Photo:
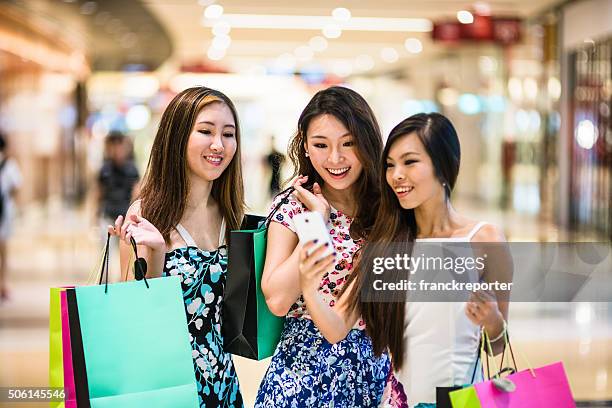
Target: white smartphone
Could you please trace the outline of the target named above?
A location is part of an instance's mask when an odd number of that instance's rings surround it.
[[[330,255],[333,251],[333,244],[327,228],[322,216],[319,212],[314,212],[309,211],[297,214],[293,218],[298,236],[301,243],[305,244],[310,241],[317,240],[317,244],[315,246],[310,252],[311,253],[319,247],[327,243],[328,250],[325,251],[324,256]]]

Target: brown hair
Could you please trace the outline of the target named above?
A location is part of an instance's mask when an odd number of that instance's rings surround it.
[[[290,142],[289,147],[289,156],[294,166],[294,172],[292,178],[299,174],[308,176],[308,182],[303,186],[309,190],[316,181],[322,186],[324,182],[313,166],[306,154],[305,145],[309,124],[316,117],[323,114],[331,114],[344,125],[353,137],[357,148],[357,155],[363,167],[361,176],[357,182],[353,199],[357,202],[356,212],[350,228],[351,235],[356,238],[365,238],[374,221],[376,213],[372,209],[379,197],[379,185],[377,179],[381,164],[382,139],[379,126],[373,112],[363,97],[349,88],[335,86],[317,92],[304,109],[298,121],[298,130]]]
[[[203,108],[212,103],[223,103],[231,110],[235,122],[237,147],[233,158],[226,169],[219,178],[213,181],[211,195],[218,205],[221,213],[226,222],[225,237],[229,240],[229,231],[240,227],[244,213],[244,194],[241,164],[240,133],[237,112],[231,100],[224,93],[205,87],[191,87],[175,96],[164,111],[152,148],[140,196],[142,216],[158,228],[167,243],[169,240],[170,231],[179,223],[184,211],[189,191],[188,170],[186,155],[188,140],[193,129],[196,118]]]
[[[372,287],[374,276],[372,272],[373,259],[384,254],[393,254],[400,250],[410,255],[417,233],[417,226],[413,209],[402,209],[393,190],[386,181],[386,173],[383,169],[379,175],[379,182],[382,187],[376,220],[365,244],[360,254],[360,258],[344,289],[348,288],[354,280],[354,284],[349,295],[349,310],[358,308],[366,325],[367,332],[372,340],[374,352],[379,355],[389,348],[392,357],[394,369],[398,370],[402,367],[404,352],[404,332],[405,296],[390,299],[388,293],[382,294],[387,299],[364,299],[360,297],[362,289]],[[460,160],[460,146],[458,137],[452,124],[445,116],[435,113],[414,115],[402,121],[391,131],[384,148],[382,158],[385,162],[391,148],[396,142],[405,136],[413,133],[417,135],[431,159],[437,179],[445,185],[445,197],[449,198],[458,176]],[[390,281],[399,281],[402,277],[389,277]]]

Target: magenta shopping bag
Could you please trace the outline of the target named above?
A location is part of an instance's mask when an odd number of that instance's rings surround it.
[[[517,388],[511,392],[501,391],[494,385],[494,381],[487,381],[473,385],[482,407],[491,408],[544,408],[548,407],[557,408],[572,408],[576,407],[562,362],[558,362],[531,370],[524,370],[505,377],[513,382]]]
[[[487,377],[490,379],[456,391],[452,391],[449,395],[453,408],[572,408],[576,407],[562,361],[538,368],[518,371],[507,331],[504,324],[504,351],[501,357],[501,365],[498,372],[491,377],[489,373],[489,355],[493,355],[491,343],[484,329],[481,330],[481,353],[485,353],[487,366]],[[504,367],[504,356],[512,358],[513,367]],[[485,342],[488,347],[488,352],[484,351]],[[502,377],[508,371],[512,373]]]
[[[72,361],[72,351],[70,335],[70,330],[67,297],[66,292],[62,291],[60,294],[61,310],[62,334],[63,362],[65,402],[65,408],[77,408],[74,378],[74,373]]]

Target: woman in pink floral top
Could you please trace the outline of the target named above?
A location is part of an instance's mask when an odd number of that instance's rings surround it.
[[[379,188],[376,182],[381,161],[382,141],[378,125],[370,108],[362,97],[348,88],[331,87],[316,94],[303,111],[298,122],[298,131],[291,142],[289,154],[296,169],[295,191],[288,197],[281,192],[272,205],[274,209],[281,199],[282,204],[269,225],[266,259],[262,281],[262,289],[271,312],[287,317],[281,339],[258,392],[255,407],[378,407],[391,364],[387,354],[375,355],[364,325],[358,318],[345,337],[328,341],[310,317],[313,308],[322,301],[326,308],[334,306],[353,268],[354,257],[373,224]],[[316,211],[322,214],[332,238],[334,253],[322,259],[321,249],[308,256],[299,243],[293,217],[304,211]],[[301,278],[307,271],[321,277],[314,283],[310,280],[306,283]]]
[[[336,253],[336,262],[332,270],[325,274],[319,288],[319,294],[326,303],[333,307],[347,278],[353,267],[353,256],[361,247],[363,240],[351,238],[349,229],[352,221],[351,217],[330,206],[330,212],[328,224],[329,233]],[[293,220],[294,215],[310,210],[293,195],[290,195],[286,203],[282,204],[272,221],[279,223],[296,234],[296,230]],[[303,317],[310,318],[302,295],[292,306],[286,316],[299,318]],[[360,329],[365,329],[364,323],[360,319],[354,327]],[[283,194],[281,194],[274,200],[273,209],[281,201]]]

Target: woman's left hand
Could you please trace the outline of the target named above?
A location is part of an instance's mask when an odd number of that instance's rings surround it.
[[[335,260],[335,253],[324,255],[331,249],[325,245],[319,245],[318,249],[315,241],[310,241],[303,246],[300,252],[298,268],[299,268],[300,278],[300,284],[303,293],[308,290],[318,290],[324,273],[328,271],[333,267]],[[310,255],[308,251],[312,251]]]
[[[503,322],[503,317],[501,312],[500,312],[495,294],[491,291],[487,291],[479,290],[479,291],[472,292],[466,305],[465,312],[468,318],[475,324],[479,326],[492,327],[497,326],[499,322]]]

